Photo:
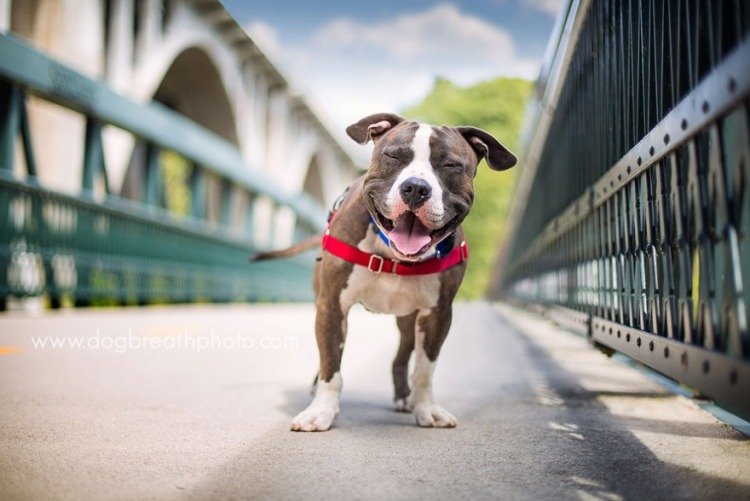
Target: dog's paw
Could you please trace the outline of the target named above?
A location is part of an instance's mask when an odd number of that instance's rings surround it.
[[[410,399],[406,398],[399,398],[394,401],[394,406],[396,411],[399,412],[409,413],[413,411],[413,406],[411,403]]]
[[[458,423],[455,417],[439,405],[433,404],[420,404],[415,407],[413,411],[418,425],[422,427],[427,427],[450,428],[456,427]]]
[[[291,431],[324,431],[329,430],[334,420],[338,413],[338,409],[331,408],[323,406],[318,406],[312,405],[298,414],[293,420],[290,427]]]

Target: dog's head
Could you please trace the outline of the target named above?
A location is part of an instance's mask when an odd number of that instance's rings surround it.
[[[505,170],[516,164],[516,158],[492,136],[483,130],[472,127],[433,126],[405,120],[394,114],[381,113],[366,117],[347,128],[347,135],[362,145],[373,139],[375,144],[371,164],[365,177],[363,196],[367,209],[380,228],[389,238],[391,247],[401,259],[414,261],[423,258],[439,242],[456,230],[468,213],[473,203],[474,191],[473,182],[479,160],[485,159],[492,170]]]

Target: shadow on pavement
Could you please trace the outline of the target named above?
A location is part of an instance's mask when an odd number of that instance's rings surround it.
[[[557,363],[546,348],[510,324],[504,316],[487,305],[467,305],[457,311],[453,336],[478,336],[482,350],[493,350],[486,363],[515,363],[521,382],[487,380],[481,388],[471,388],[472,401],[463,401],[459,395],[452,398],[465,404],[459,413],[460,426],[452,431],[416,428],[412,415],[400,414],[365,395],[347,395],[342,402],[342,412],[331,431],[323,433],[291,433],[286,422],[246,446],[245,451],[215,468],[198,486],[185,492],[189,498],[229,497],[398,498],[581,498],[609,499],[632,498],[747,498],[750,494],[747,484],[730,481],[660,460],[631,430],[652,430],[681,437],[727,438],[716,427],[707,424],[624,418],[614,415],[597,398],[601,396],[664,399],[663,394],[639,390],[596,393],[582,388],[576,376]],[[290,417],[310,403],[308,385],[286,392],[286,401],[279,410]],[[459,378],[482,373],[483,368],[466,361],[465,373],[454,376]],[[521,360],[513,359],[516,352],[524,354]],[[696,448],[686,448],[687,453],[696,454]]]

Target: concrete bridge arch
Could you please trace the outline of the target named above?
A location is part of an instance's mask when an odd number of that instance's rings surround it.
[[[104,80],[116,91],[138,102],[160,101],[236,145],[249,169],[258,171],[275,182],[290,196],[310,190],[309,194],[327,206],[361,172],[346,149],[323,123],[285,76],[229,15],[218,0],[30,0],[0,0],[0,28],[28,39],[34,46],[91,77]],[[81,117],[71,117],[40,103],[30,103],[30,119],[35,143],[44,144],[38,159],[41,180],[52,187],[73,193],[80,189],[80,175],[70,175],[80,171],[84,126]],[[125,179],[135,143],[132,137],[111,128],[104,135],[108,176],[113,193],[119,193]],[[280,245],[292,239],[294,221],[261,199],[255,212],[261,245]]]
[[[187,117],[239,147],[239,139],[234,110],[218,69],[209,55],[200,47],[193,46],[184,50],[172,62],[152,95],[152,99],[161,103]]]

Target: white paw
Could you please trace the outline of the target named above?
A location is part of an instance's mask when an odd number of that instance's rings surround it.
[[[424,427],[428,427],[451,428],[456,427],[458,423],[455,417],[439,405],[433,404],[420,404],[415,407],[413,411],[418,425]]]
[[[408,413],[413,411],[413,405],[409,398],[401,398],[394,400],[395,411],[400,412]]]
[[[306,409],[298,414],[293,420],[290,427],[291,431],[325,431],[329,429],[338,413],[338,408],[327,406],[312,404]]]

